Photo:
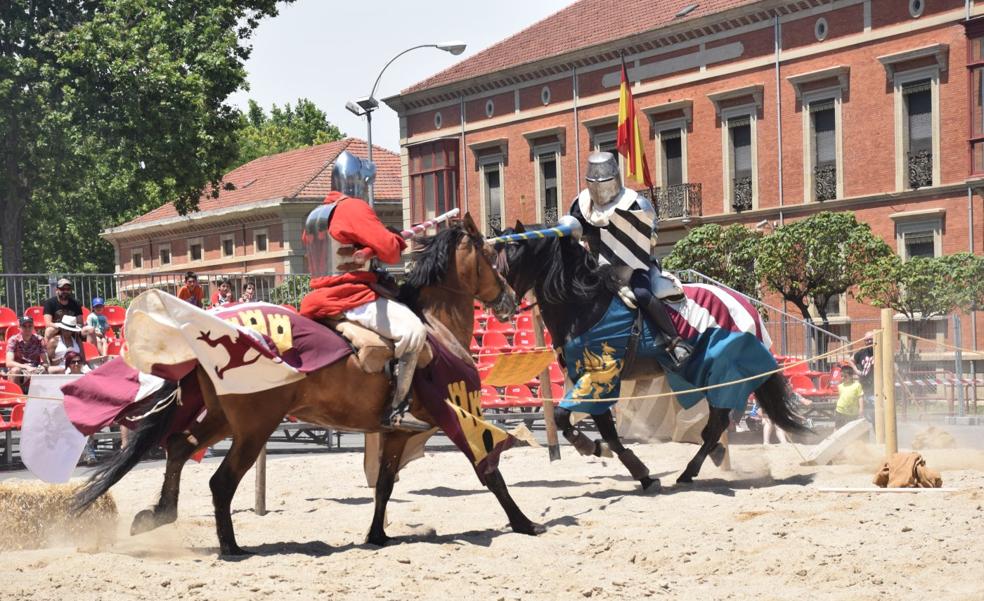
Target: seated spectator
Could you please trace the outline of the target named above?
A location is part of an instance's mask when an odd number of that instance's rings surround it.
[[[185,276],[185,284],[179,288],[177,295],[179,299],[186,301],[201,309],[204,297],[204,292],[202,288],[198,283],[198,278],[195,273],[188,271]]]
[[[9,339],[7,343],[6,364],[11,381],[20,386],[23,391],[28,391],[32,375],[46,373],[48,369],[48,359],[43,339],[35,331],[33,319],[28,316],[24,316],[19,319],[19,332]]]
[[[245,303],[252,302],[256,301],[255,288],[255,283],[252,281],[247,281],[243,290],[243,292],[239,299],[239,303]]]
[[[61,278],[57,282],[55,295],[47,300],[43,306],[45,328],[44,337],[46,342],[56,337],[58,333],[57,323],[65,316],[74,316],[77,322],[81,322],[83,317],[82,307],[74,297],[72,282],[66,278]],[[88,326],[84,326],[81,331],[82,337],[87,338],[92,330]]]
[[[82,356],[73,351],[68,351],[64,358],[67,371],[66,374],[81,375],[91,370],[88,367],[84,362]],[[80,462],[83,465],[89,465],[94,464],[97,460],[95,449],[95,441],[94,437],[90,435],[87,439]]]
[[[82,357],[84,363],[86,360],[83,348],[80,342],[79,335],[82,330],[78,325],[75,316],[64,315],[56,325],[59,335],[47,341],[47,353],[50,366],[49,373],[58,374],[68,373],[68,368],[64,359],[71,350]]]
[[[233,304],[236,302],[232,290],[231,282],[228,278],[224,278],[219,281],[218,290],[211,295],[210,303],[213,308]]]
[[[107,356],[108,340],[106,334],[110,327],[107,318],[103,313],[105,303],[101,297],[96,297],[92,299],[91,306],[92,309],[87,319],[87,324],[91,330],[86,339],[97,348],[101,356]]]

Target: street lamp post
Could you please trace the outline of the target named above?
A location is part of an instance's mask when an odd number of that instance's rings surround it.
[[[368,96],[355,101],[348,101],[345,108],[357,116],[365,116],[367,121],[368,160],[372,161],[373,152],[372,141],[372,112],[378,108],[379,103],[374,96],[376,89],[383,74],[390,64],[402,55],[414,50],[422,48],[436,48],[450,53],[454,55],[459,55],[465,51],[466,44],[459,41],[425,44],[415,46],[402,51],[388,61],[378,75]],[[370,205],[374,202],[374,186],[370,184],[368,192]]]

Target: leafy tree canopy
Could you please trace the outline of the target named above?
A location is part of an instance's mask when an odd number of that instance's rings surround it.
[[[305,146],[321,144],[342,139],[345,135],[327,119],[327,115],[309,100],[301,98],[293,108],[288,102],[282,109],[274,104],[269,115],[253,100],[249,100],[247,113],[241,117],[241,122],[238,134],[239,154],[233,167],[246,163],[259,157],[282,152]]]
[[[676,243],[671,253],[664,261],[664,267],[671,270],[693,269],[749,296],[758,297],[755,258],[761,233],[739,224],[733,224],[726,227],[716,224],[707,224],[691,230],[684,239]]]
[[[868,224],[858,222],[853,213],[822,211],[804,219],[776,227],[773,233],[761,239],[756,264],[757,275],[764,283],[798,308],[805,320],[812,322],[809,306],[812,301],[823,322],[827,323],[826,309],[830,299],[849,290],[864,278],[865,267],[893,253],[885,242],[873,234]]]

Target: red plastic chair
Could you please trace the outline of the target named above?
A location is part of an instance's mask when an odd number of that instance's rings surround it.
[[[5,432],[11,429],[9,425],[4,418],[2,414],[0,414],[0,432]]]
[[[84,306],[82,306],[82,308],[81,325],[85,325],[88,319],[88,317],[91,313],[90,309]]]
[[[117,336],[113,328],[110,327],[106,329],[105,336],[108,340],[113,340],[117,338]]]
[[[23,403],[26,400],[23,395],[23,391],[20,386],[8,380],[0,380],[0,406],[10,406]]]
[[[114,338],[109,341],[107,348],[107,356],[119,356],[125,343],[122,339]]]
[[[512,406],[517,407],[530,407],[539,404],[534,398],[529,388],[525,385],[516,385],[506,387],[504,396],[507,403]]]
[[[19,325],[14,325],[7,327],[4,341],[9,341],[14,335],[18,334],[20,330]]]
[[[11,326],[18,326],[18,315],[11,309],[4,306],[0,306],[0,328],[7,328]]]
[[[782,373],[788,376],[799,375],[805,375],[809,371],[809,367],[808,363],[804,362],[799,362],[794,364],[789,367],[784,368]]]
[[[44,310],[42,306],[32,306],[25,311],[25,315],[31,317],[33,320],[36,328],[43,334],[43,328],[45,327],[44,316]]]
[[[522,331],[528,331],[532,332],[534,329],[533,319],[531,315],[527,313],[517,315],[516,322],[516,328],[517,332]]]
[[[89,342],[83,342],[83,351],[87,362],[102,356],[97,347]]]
[[[480,337],[486,333],[485,326],[483,322],[476,318],[473,321],[473,333],[475,337]]]
[[[480,401],[482,409],[493,408],[500,408],[505,405],[496,388],[490,385],[482,385]]]
[[[815,393],[816,389],[812,380],[808,377],[804,375],[793,375],[789,377],[790,385],[796,393],[805,395]]]
[[[7,345],[6,341],[0,341],[0,367],[6,367],[6,359]]]
[[[472,355],[477,355],[481,348],[476,338],[472,337],[469,349]]]
[[[12,430],[20,430],[23,425],[23,417],[25,405],[24,403],[19,403],[13,407],[8,425],[8,428]]]
[[[830,384],[835,385],[839,384],[842,380],[842,368],[838,365],[833,368],[831,372]]]
[[[559,385],[563,386],[565,380],[565,376],[559,365],[559,363],[555,361],[549,365],[549,369],[550,379],[552,383],[561,384]]]
[[[511,322],[501,322],[495,318],[491,318],[487,320],[485,327],[485,332],[499,332],[511,335],[516,331]]]
[[[552,395],[553,400],[555,403],[559,402],[564,399],[565,391],[564,385],[552,382],[550,388]],[[539,392],[540,398],[543,398],[543,388],[542,386]]]
[[[498,359],[501,354],[497,349],[481,348],[479,351],[477,364],[480,371],[488,372]]]
[[[496,351],[511,350],[511,345],[505,335],[500,332],[490,331],[485,333],[482,337],[481,347],[484,349],[492,349]]]
[[[111,305],[106,305],[104,308],[103,313],[106,317],[111,328],[121,328],[124,324],[126,315],[126,311],[123,307]]]
[[[530,349],[536,347],[535,335],[532,331],[522,330],[518,330],[513,337],[513,347],[517,349]]]

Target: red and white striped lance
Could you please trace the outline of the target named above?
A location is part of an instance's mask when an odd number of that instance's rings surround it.
[[[428,229],[436,226],[447,221],[461,213],[459,208],[454,208],[432,219],[422,222],[400,232],[401,236],[405,239],[409,239],[415,236],[423,233]],[[356,261],[365,262],[371,259],[375,253],[373,249],[366,247],[355,252],[353,256]]]

